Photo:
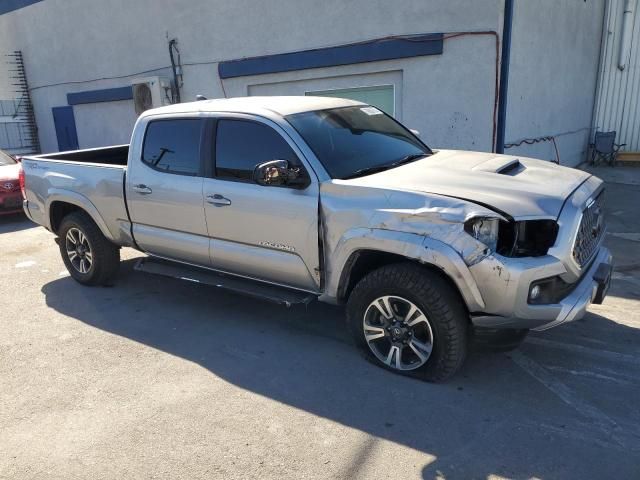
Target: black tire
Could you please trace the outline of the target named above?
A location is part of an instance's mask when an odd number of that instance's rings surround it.
[[[480,328],[476,327],[473,331],[473,350],[480,352],[508,352],[514,350],[519,347],[526,337],[529,331],[528,329],[502,329]]]
[[[401,263],[384,266],[368,274],[355,286],[349,297],[347,305],[347,321],[350,332],[357,346],[370,361],[393,372],[415,377],[432,382],[441,382],[453,376],[463,365],[468,349],[468,339],[469,317],[460,295],[439,275],[419,265],[410,263]],[[425,363],[413,370],[403,370],[387,365],[376,356],[365,339],[364,319],[370,305],[380,296],[398,296],[411,302],[422,311],[427,318],[432,336],[432,350]]]
[[[64,263],[71,276],[81,284],[91,286],[101,285],[105,286],[112,285],[119,269],[120,257],[119,248],[105,237],[89,215],[83,212],[77,211],[69,214],[63,219],[58,230],[60,252]],[[72,233],[79,231],[86,237],[92,259],[90,267],[86,268],[86,272],[82,272],[73,263],[67,251],[67,234],[73,229]]]

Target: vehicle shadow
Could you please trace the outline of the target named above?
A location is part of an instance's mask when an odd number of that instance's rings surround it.
[[[605,244],[613,254],[614,272],[614,278],[626,284],[626,288],[618,288],[618,296],[636,300],[640,299],[640,238],[640,220],[636,212],[636,206],[640,198],[640,186],[636,184],[608,183],[606,190],[605,216],[607,225],[607,235],[605,239]],[[624,172],[607,169],[595,169],[594,174],[599,175],[623,175],[628,179],[640,180],[639,172],[633,169]]]
[[[523,371],[505,354],[473,354],[460,374],[449,383],[434,385],[392,374],[364,361],[352,346],[345,330],[342,308],[316,303],[303,307],[285,308],[199,285],[133,272],[132,261],[123,262],[117,286],[110,288],[89,288],[81,286],[68,277],[57,279],[43,286],[47,306],[98,329],[118,335],[196,363],[207,369],[214,375],[244,389],[366,433],[372,437],[401,444],[437,458],[423,469],[423,478],[486,478],[492,475],[521,478],[566,478],[571,475],[589,477],[603,456],[593,454],[593,462],[578,458],[562,467],[563,457],[575,458],[576,452],[563,451],[561,444],[545,442],[551,434],[541,424],[583,424],[584,420]],[[640,331],[617,325],[603,317],[590,319],[599,328],[627,328],[623,334],[640,344]],[[371,449],[363,449],[359,458],[354,458],[344,478],[357,477],[359,469],[373,453]],[[545,353],[532,344],[528,355],[543,357]],[[551,470],[540,465],[544,462],[554,466]]]
[[[2,234],[14,232],[28,229],[37,227],[38,225],[29,220],[23,213],[19,212],[18,213],[12,214],[0,215],[0,235]]]

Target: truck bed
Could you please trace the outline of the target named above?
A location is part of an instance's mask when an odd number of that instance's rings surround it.
[[[24,157],[22,162],[25,174],[26,198],[25,211],[32,220],[54,230],[49,212],[55,211],[56,207],[66,203],[82,208],[91,216],[107,238],[120,245],[131,245],[130,225],[125,203],[124,183],[129,145],[116,146]]]
[[[129,145],[122,145],[88,149],[55,153],[51,154],[40,155],[36,158],[43,159],[60,160],[69,162],[86,163],[92,163],[119,166],[126,166],[128,157]]]

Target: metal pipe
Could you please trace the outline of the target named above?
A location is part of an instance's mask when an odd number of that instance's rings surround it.
[[[502,36],[502,43],[499,92],[497,131],[495,151],[500,154],[504,153],[506,122],[507,101],[509,72],[512,27],[514,0],[505,0],[504,13],[504,20]]]
[[[620,45],[618,64],[618,68],[622,71],[625,69],[629,60],[632,36],[634,13],[636,5],[636,0],[625,0]]]

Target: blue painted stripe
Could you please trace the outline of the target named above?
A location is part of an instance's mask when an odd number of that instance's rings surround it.
[[[219,62],[218,68],[219,76],[224,79],[250,75],[255,75],[352,64],[428,55],[440,55],[443,51],[443,33],[432,33],[407,37],[386,38],[353,44],[302,51],[282,54],[278,54]]]
[[[68,93],[67,96],[67,104],[72,105],[91,103],[106,102],[124,100],[129,100],[133,99],[133,92],[131,86],[124,86],[126,87],[121,87],[105,89]]]
[[[0,15],[14,11],[39,2],[44,0],[0,0]]]

